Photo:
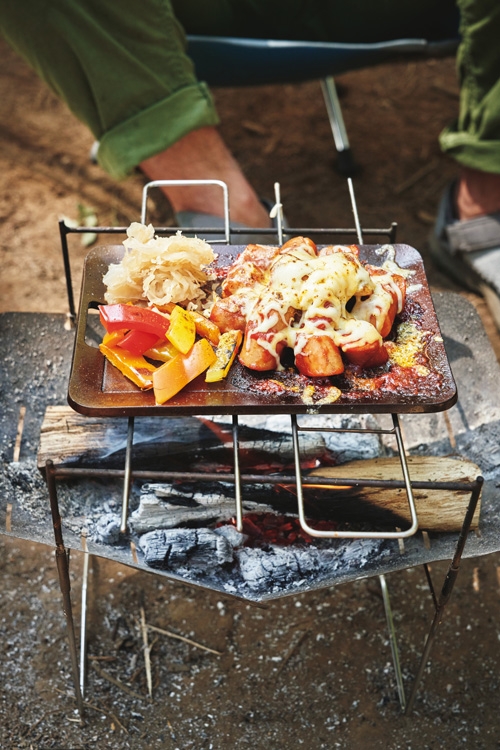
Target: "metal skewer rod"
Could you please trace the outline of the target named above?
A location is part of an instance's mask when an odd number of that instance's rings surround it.
[[[278,240],[280,247],[283,243],[283,205],[281,201],[280,189],[280,185],[279,181],[274,183],[275,197],[275,205],[272,209],[270,213],[270,218],[276,218],[277,222],[277,226]]]
[[[356,202],[353,185],[352,179],[348,178],[347,180],[353,214],[358,241],[359,245],[363,244],[363,238],[362,233]]]

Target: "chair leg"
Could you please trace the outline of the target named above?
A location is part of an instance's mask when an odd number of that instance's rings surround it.
[[[321,85],[324,99],[337,153],[337,167],[340,173],[345,176],[353,176],[358,170],[353,157],[346,130],[343,116],[335,84],[333,77],[329,76],[321,81]]]

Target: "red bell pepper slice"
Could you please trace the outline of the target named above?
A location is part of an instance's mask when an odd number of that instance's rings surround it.
[[[170,324],[168,318],[159,313],[147,308],[124,304],[99,305],[100,319],[102,324],[108,333],[121,329],[138,330],[145,333],[154,334],[159,338],[164,339]]]
[[[136,329],[129,331],[116,345],[137,356],[141,356],[148,350],[156,345],[159,340],[165,341],[165,339],[160,339],[155,333],[149,333]]]

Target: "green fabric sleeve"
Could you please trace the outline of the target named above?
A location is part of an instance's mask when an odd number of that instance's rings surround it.
[[[457,65],[460,87],[460,105],[457,119],[440,134],[441,149],[465,166],[488,172],[500,173],[500,3],[496,0],[459,0],[462,39],[457,56]]]
[[[123,176],[144,159],[167,148],[184,135],[195,129],[218,123],[218,118],[212,98],[206,87],[197,80],[192,62],[187,55],[184,31],[167,0],[79,0],[3,0],[0,4],[0,25],[5,37],[81,121],[87,125],[97,140],[101,141],[98,158],[103,167],[115,177]]]

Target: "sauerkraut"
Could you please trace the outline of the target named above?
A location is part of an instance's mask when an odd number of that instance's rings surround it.
[[[211,246],[202,239],[185,237],[179,232],[169,237],[155,237],[154,226],[133,222],[127,230],[127,238],[123,243],[126,253],[119,264],[111,264],[103,279],[106,289],[105,300],[108,304],[144,301],[154,305],[162,305],[174,303],[192,307],[202,307],[207,294],[207,284],[214,276],[207,268],[216,258]]]

